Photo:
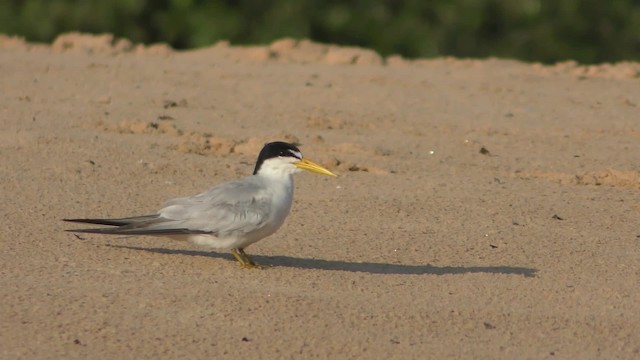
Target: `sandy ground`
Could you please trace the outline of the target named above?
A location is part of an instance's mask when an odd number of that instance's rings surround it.
[[[108,37],[71,34],[61,37],[52,46],[29,44],[14,38],[0,37],[0,178],[2,199],[0,237],[0,357],[4,359],[275,358],[360,358],[607,359],[640,357],[640,64],[582,67],[572,63],[547,66],[492,59],[484,61],[447,59],[408,61],[398,57],[383,59],[372,51],[283,40],[266,47],[239,48],[223,43],[198,51],[176,52],[162,45],[143,47]],[[154,212],[169,198],[194,194],[218,183],[251,173],[257,152],[266,140],[298,141],[306,157],[325,165],[341,176],[297,175],[294,207],[281,231],[247,249],[268,270],[242,270],[229,254],[212,252],[187,243],[144,237],[78,236],[62,231],[74,225],[59,221],[66,217],[116,217]]]

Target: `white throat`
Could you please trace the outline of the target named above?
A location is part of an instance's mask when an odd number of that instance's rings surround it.
[[[279,179],[292,181],[292,175],[297,172],[302,171],[293,164],[298,159],[287,157],[278,157],[276,158],[271,158],[264,161],[260,167],[257,175],[275,179],[279,178]]]

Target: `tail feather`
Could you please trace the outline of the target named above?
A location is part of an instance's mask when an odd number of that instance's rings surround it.
[[[139,223],[156,219],[160,216],[157,215],[143,215],[145,216],[131,217],[127,218],[109,219],[98,219],[94,218],[84,219],[63,219],[63,221],[79,223],[84,223],[101,225],[116,226],[121,226],[130,225],[135,223]]]
[[[194,234],[214,234],[210,231],[196,230],[185,228],[172,227],[166,223],[167,219],[163,219],[158,214],[148,215],[135,217],[115,219],[97,219],[93,218],[85,219],[62,219],[68,222],[115,226],[108,228],[69,229],[64,231],[78,233],[87,233],[117,235],[141,235],[164,236]]]
[[[111,228],[94,228],[92,229],[70,229],[64,231],[76,233],[91,233],[95,234],[118,235],[140,235],[163,236],[177,235],[200,234],[212,234],[212,232],[196,230],[186,229],[133,229]]]

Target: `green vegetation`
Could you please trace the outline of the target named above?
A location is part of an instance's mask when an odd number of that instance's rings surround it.
[[[179,49],[205,46],[227,38],[234,44],[264,44],[283,37],[308,38],[316,41],[373,48],[383,55],[398,54],[408,57],[429,57],[447,55],[462,57],[498,56],[532,61],[551,62],[573,59],[583,63],[613,62],[625,60],[640,60],[640,2],[636,0],[361,0],[348,1],[328,0],[210,0],[2,0],[0,4],[0,33],[23,36],[32,41],[50,42],[61,32],[76,31],[98,33],[107,32],[139,42],[167,42]]]

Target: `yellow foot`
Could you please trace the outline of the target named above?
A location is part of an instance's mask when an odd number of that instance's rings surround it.
[[[240,264],[243,268],[256,269],[263,269],[267,267],[265,266],[259,265],[252,261],[244,251],[241,247],[237,249],[232,249],[231,252],[232,254]]]

